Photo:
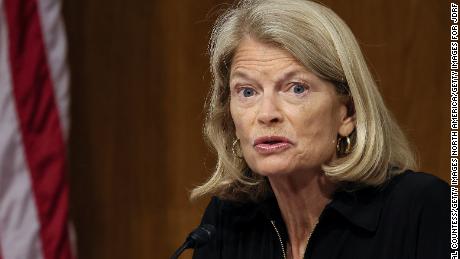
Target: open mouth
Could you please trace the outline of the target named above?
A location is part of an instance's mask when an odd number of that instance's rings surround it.
[[[258,138],[254,141],[254,146],[256,150],[260,153],[266,154],[278,152],[282,151],[292,146],[292,142],[288,139],[284,137],[278,136],[266,136]]]
[[[254,143],[255,146],[261,144],[270,144],[287,143],[291,143],[291,142],[288,138],[280,136],[262,136],[264,137],[260,137],[255,140]]]

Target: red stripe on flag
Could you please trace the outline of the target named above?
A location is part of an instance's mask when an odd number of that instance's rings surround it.
[[[53,84],[47,59],[41,27],[37,0],[5,0],[6,18],[9,30],[9,58],[11,66],[13,90],[19,122],[26,158],[31,175],[33,191],[37,207],[39,220],[41,225],[40,234],[44,259],[71,259],[71,254],[68,229],[68,185],[65,177],[66,165],[66,150],[60,123],[59,114],[53,90]]]

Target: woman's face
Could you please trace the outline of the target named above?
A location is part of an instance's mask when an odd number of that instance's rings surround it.
[[[320,78],[308,70],[286,51],[269,44],[262,43],[248,37],[242,40],[236,51],[231,65],[230,78],[231,97],[230,104],[231,115],[236,128],[236,135],[239,139],[244,158],[249,166],[254,172],[267,176],[321,170],[321,165],[335,158],[337,135],[348,136],[354,128],[354,118],[347,116],[347,109],[345,104],[336,93],[333,84]]]

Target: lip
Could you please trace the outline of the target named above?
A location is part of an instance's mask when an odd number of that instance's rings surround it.
[[[262,154],[268,154],[277,153],[285,150],[289,148],[293,145],[292,142],[288,138],[280,136],[264,136],[257,138],[254,142],[254,147],[256,151]]]

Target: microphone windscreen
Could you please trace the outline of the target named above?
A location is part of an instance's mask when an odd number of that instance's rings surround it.
[[[189,238],[193,243],[193,248],[197,248],[202,246],[210,241],[215,233],[216,230],[214,226],[209,224],[204,224],[200,226],[190,234]]]

